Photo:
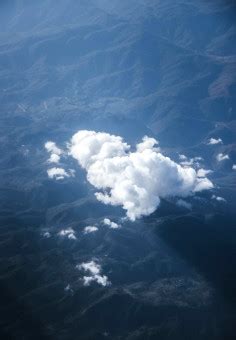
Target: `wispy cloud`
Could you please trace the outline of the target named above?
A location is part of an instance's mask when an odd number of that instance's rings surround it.
[[[194,157],[192,158],[188,158],[184,155],[179,155],[180,160],[181,160],[180,164],[184,167],[189,167],[193,166],[195,168],[199,168],[200,166],[200,164],[203,160],[203,158],[199,156]]]
[[[66,238],[76,240],[76,237],[74,229],[70,228],[66,228],[68,229],[62,229],[58,234],[59,236],[66,237]]]
[[[211,198],[214,200],[217,200],[219,202],[226,202],[226,200],[222,197],[214,195],[213,194]]]
[[[192,209],[192,205],[191,204],[187,202],[182,199],[178,199],[180,200],[177,200],[176,204],[178,205],[176,206],[182,207],[186,209],[190,210]]]

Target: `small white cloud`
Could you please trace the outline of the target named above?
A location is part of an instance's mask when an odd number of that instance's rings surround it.
[[[116,223],[111,221],[110,219],[106,218],[103,220],[103,223],[113,229],[116,229],[120,227],[121,226]]]
[[[223,144],[222,139],[220,138],[216,139],[214,138],[210,138],[207,144],[210,145]]]
[[[72,228],[66,228],[68,229],[64,229],[59,232],[58,235],[63,237],[67,237],[69,239],[74,239],[75,241],[76,237],[75,232]]]
[[[214,195],[213,194],[211,198],[220,202],[226,202],[226,200],[222,197]]]
[[[189,210],[193,209],[192,208],[192,205],[189,203],[181,199],[179,199],[179,201],[178,199],[176,203],[177,205],[177,206],[185,208]]]
[[[54,154],[51,154],[49,159],[48,160],[49,163],[59,163],[60,159],[60,156],[56,154],[52,153]]]
[[[68,172],[70,176],[71,177],[75,177],[75,170],[73,169],[69,169]]]
[[[235,163],[232,167],[232,170],[236,170],[236,165]]]
[[[53,179],[55,178],[57,180],[61,180],[65,178],[66,177],[70,177],[71,175],[62,168],[58,168],[55,167],[48,169],[47,172],[49,178]]]
[[[228,158],[230,157],[226,154],[224,155],[223,153],[219,153],[216,157],[217,161],[220,162],[226,160],[230,159]]]
[[[86,226],[84,229],[83,233],[86,234],[95,232],[99,229],[95,226]]]
[[[50,232],[47,231],[43,233],[42,236],[46,238],[50,238],[51,236]]]
[[[200,177],[204,177],[209,174],[213,172],[212,170],[207,170],[202,168],[197,171],[197,176]]]
[[[68,284],[64,289],[65,292],[73,294],[74,292],[70,284]]]
[[[76,240],[76,238],[75,234],[71,233],[72,234],[68,234],[68,239],[71,239]]]
[[[99,274],[101,270],[101,268],[100,264],[99,264],[92,260],[92,261],[86,263],[84,262],[81,264],[76,266],[79,270],[83,269],[85,272],[89,272],[94,275]]]
[[[47,151],[47,152],[56,154],[60,156],[63,152],[61,149],[56,146],[55,142],[49,141],[45,143],[45,148]]]
[[[50,141],[49,141],[45,143],[45,148],[47,151],[47,152],[51,154],[49,159],[48,160],[49,163],[59,163],[60,159],[60,157],[63,153],[63,151],[59,148],[58,148],[54,142]]]
[[[200,167],[200,162],[204,161],[203,160],[203,158],[199,156],[197,156],[189,159],[185,156],[183,155],[181,155],[185,157],[183,161],[180,162],[181,165],[185,167],[189,167],[194,166],[196,169],[196,167]]]
[[[79,265],[76,266],[77,269],[82,270],[86,272],[88,272],[91,274],[88,276],[83,276],[84,285],[87,286],[88,286],[92,283],[90,282],[96,282],[101,285],[103,286],[107,286],[111,284],[109,281],[107,276],[105,275],[101,275],[101,267],[99,264],[92,260],[92,261],[86,263],[84,262]]]

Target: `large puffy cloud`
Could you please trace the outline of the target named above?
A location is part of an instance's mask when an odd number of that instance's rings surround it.
[[[212,188],[213,184],[205,177],[198,177],[196,171],[191,167],[183,167],[162,154],[157,146],[158,142],[154,138],[144,137],[141,143],[137,144],[133,152],[130,147],[120,136],[116,136],[106,133],[83,130],[78,132],[72,137],[69,152],[87,172],[87,179],[99,191],[95,194],[98,200],[106,204],[117,205],[121,205],[126,211],[129,219],[134,220],[144,215],[148,215],[155,211],[160,203],[160,198],[172,197],[174,196],[185,197],[195,192]]]

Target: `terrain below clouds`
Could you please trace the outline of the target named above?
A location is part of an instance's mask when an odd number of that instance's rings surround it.
[[[235,230],[236,174],[236,98],[235,94],[236,50],[235,1],[207,1],[97,0],[87,1],[79,0],[39,1],[14,0],[0,2],[0,152],[0,286],[1,290],[0,335],[2,339],[97,340],[101,339],[128,340],[180,339],[213,340],[235,339],[236,305],[236,234]]]

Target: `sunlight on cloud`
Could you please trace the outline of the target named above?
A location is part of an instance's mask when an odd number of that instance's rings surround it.
[[[122,206],[130,220],[134,220],[143,216],[153,213],[160,204],[160,199],[174,196],[185,197],[190,195],[197,191],[211,189],[213,186],[212,182],[205,177],[198,178],[196,171],[192,167],[188,166],[183,167],[162,154],[157,146],[158,142],[154,138],[144,137],[141,143],[136,145],[136,150],[131,152],[130,147],[120,136],[116,136],[106,133],[83,130],[78,132],[72,137],[69,149],[69,154],[78,161],[81,167],[87,171],[87,179],[93,186],[99,190],[96,194],[97,199],[105,204],[110,204],[116,206]]]

